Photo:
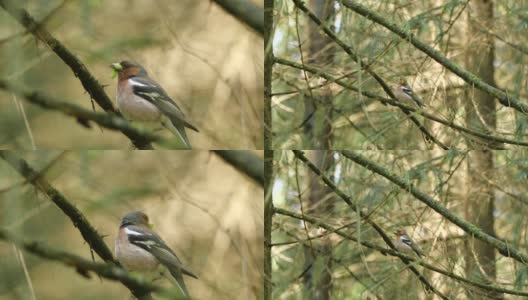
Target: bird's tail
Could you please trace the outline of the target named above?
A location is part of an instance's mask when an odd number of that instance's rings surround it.
[[[425,256],[426,256],[423,252],[420,247],[413,243],[411,246],[412,250],[421,258]]]
[[[410,95],[413,100],[419,107],[423,108],[427,107],[426,106],[421,98],[420,98],[414,94],[412,94]]]
[[[191,300],[191,298],[188,292],[187,288],[183,279],[183,276],[181,271],[175,268],[169,268],[169,270],[172,276],[168,276],[171,282],[180,289],[181,293],[185,298],[186,299]]]
[[[189,150],[193,148],[192,147],[187,137],[185,130],[185,126],[179,122],[175,122],[167,118],[167,119],[162,121],[163,126],[170,130],[173,134],[181,139],[181,140]]]

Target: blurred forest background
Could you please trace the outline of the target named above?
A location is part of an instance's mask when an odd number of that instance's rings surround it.
[[[272,255],[273,299],[402,299],[526,299],[528,295],[528,267],[526,263],[528,233],[526,228],[528,163],[526,151],[492,151],[494,165],[482,160],[481,156],[488,151],[319,151],[275,151],[274,163]],[[414,260],[412,267],[405,264],[391,248],[396,239],[394,231],[403,227],[425,253],[424,266]],[[408,254],[403,258],[416,259],[416,255]],[[509,258],[502,253],[518,253]],[[414,272],[423,276],[422,282]]]
[[[112,251],[120,220],[124,213],[135,210],[141,210],[148,214],[155,229],[185,264],[199,276],[198,280],[186,276],[186,282],[193,299],[257,299],[262,295],[262,251],[263,189],[259,184],[211,151],[83,151],[74,152],[40,151],[21,153],[21,157],[46,180],[62,193],[87,219],[98,231]],[[70,220],[52,201],[21,176],[4,160],[0,159],[0,227],[26,240],[40,242],[44,245],[78,255],[92,260],[90,249]],[[84,278],[72,268],[21,251],[36,299],[130,299],[130,292],[122,284],[92,275],[90,279]],[[0,300],[32,299],[23,267],[12,243],[1,241],[0,249]],[[253,156],[262,169],[262,152],[253,152]],[[100,258],[94,253],[95,261],[100,262]]]
[[[187,131],[194,149],[262,149],[263,96],[262,77],[263,45],[261,36],[212,1],[180,0],[133,0],[111,1],[89,0],[14,1],[2,0],[4,4],[10,2],[22,7],[60,42],[80,59],[99,83],[104,86],[107,94],[114,102],[117,78],[113,78],[108,64],[126,59],[140,62],[149,72],[150,76],[160,83],[172,98],[178,102],[189,118],[199,128],[200,132]],[[0,148],[33,149],[38,148],[73,149],[94,148],[129,149],[131,143],[122,133],[98,127],[95,123],[90,130],[76,122],[75,118],[27,103],[23,98],[4,90],[0,90]],[[103,111],[90,98],[70,68],[46,45],[29,33],[4,9],[0,9],[0,78],[90,110]],[[172,137],[168,130],[156,133],[166,137]],[[263,1],[256,1],[257,6]]]
[[[526,146],[528,78],[527,68],[528,40],[528,0],[503,0],[499,1],[427,0],[421,1],[399,0],[384,1],[328,0],[274,0],[273,52],[274,56],[272,101],[274,149],[362,149],[367,150],[418,149],[513,148],[519,144]],[[405,79],[414,92],[422,98],[427,107],[419,113],[413,104],[397,102],[391,95],[400,81]]]

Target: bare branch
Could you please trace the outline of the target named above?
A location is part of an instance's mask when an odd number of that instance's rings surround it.
[[[320,27],[325,34],[337,44],[355,61],[359,64],[359,66],[375,79],[382,88],[392,99],[397,100],[391,89],[382,77],[372,70],[369,65],[361,60],[360,57],[353,49],[340,39],[313,13],[306,7],[302,1],[298,0],[293,0],[296,6],[306,14],[307,14],[310,19]],[[399,107],[411,120],[418,128],[428,140],[433,142],[443,149],[448,151],[449,147],[444,144],[433,136],[425,126],[407,109]]]
[[[225,161],[230,164],[238,170],[245,174],[257,182],[260,186],[264,187],[264,164],[263,160],[254,154],[249,151],[241,150],[232,150],[228,151],[224,150],[213,150],[213,152]]]
[[[413,186],[413,185],[396,174],[370,160],[356,152],[350,151],[340,151],[345,157],[373,172],[378,174],[386,178],[393,183],[403,189],[453,223],[470,235],[484,242],[489,244],[498,250],[503,255],[514,259],[524,264],[528,264],[528,255],[519,251],[518,249],[512,247],[507,243],[486,233],[477,226],[454,214],[440,203],[422,191]]]
[[[406,255],[400,252],[382,247],[364,240],[359,240],[355,237],[340,229],[337,229],[313,217],[307,215],[303,215],[287,210],[279,208],[274,208],[274,213],[294,218],[300,220],[305,221],[320,227],[328,231],[336,234],[344,238],[358,243],[368,248],[376,250],[385,255],[389,255],[408,260],[414,264],[418,264],[428,269],[454,279],[455,280],[468,284],[484,289],[496,292],[505,293],[515,295],[528,296],[528,292],[519,291],[508,289],[493,285],[476,282],[437,267],[437,265],[429,264],[421,260]]]
[[[121,114],[113,107],[112,102],[105,92],[103,88],[82,62],[70,51],[49,33],[42,25],[35,21],[31,15],[27,11],[22,8],[18,7],[17,1],[7,0],[0,0],[0,6],[4,9],[23,26],[37,38],[43,42],[62,59],[64,63],[68,65],[79,80],[92,99],[100,105],[105,111],[119,115]],[[129,136],[127,133],[123,132],[132,142],[138,149],[152,149],[149,140],[139,139],[137,137]]]
[[[425,43],[419,40],[415,35],[393,23],[389,22],[379,14],[356,2],[351,0],[343,0],[342,2],[344,6],[365,17],[366,18],[383,26],[402,38],[403,40],[407,41],[439,63],[457,75],[470,85],[474,86],[479,89],[497,98],[501,104],[507,107],[511,107],[520,112],[525,114],[528,113],[528,105],[521,102],[513,96],[509,95],[505,92],[484,82],[481,78],[463,68],[457,64],[445,57],[441,53]]]
[[[89,245],[104,261],[118,265],[120,264],[114,258],[111,252],[95,228],[90,224],[85,216],[68,200],[45,179],[26,162],[11,151],[0,151],[0,157],[4,159],[7,163],[36,188],[43,193],[69,217],[75,227],[77,227],[83,238]],[[145,290],[138,289],[123,282],[135,296],[141,299],[150,299],[150,295],[145,294]]]
[[[364,96],[374,99],[379,100],[380,102],[405,109],[414,113],[415,112],[429,119],[459,131],[493,142],[524,146],[528,146],[528,142],[514,140],[492,135],[487,134],[470,129],[464,127],[456,124],[452,121],[445,120],[437,116],[404,104],[399,101],[395,101],[391,99],[385,98],[367,91],[361,90],[349,84],[345,81],[334,77],[317,68],[312,67],[307,65],[303,65],[286,59],[275,57],[275,62],[279,64],[286,65],[307,71],[327,80],[335,83],[347,89],[357,92]]]
[[[261,35],[263,35],[264,31],[264,16],[263,9],[259,7],[253,3],[249,0],[214,0],[215,4],[216,3],[233,16],[250,27]]]
[[[103,277],[109,279],[119,281],[129,287],[133,287],[136,291],[142,291],[142,294],[147,294],[150,292],[159,292],[163,290],[159,287],[152,284],[150,281],[137,276],[133,276],[124,269],[112,263],[96,263],[73,254],[49,247],[35,241],[24,241],[6,230],[0,228],[0,239],[12,242],[28,252],[43,258],[63,263],[65,265],[75,268],[78,273],[84,277],[89,278],[89,271],[94,272]],[[151,299],[143,297],[142,299]]]
[[[347,195],[339,189],[337,187],[328,177],[324,175],[318,167],[306,158],[303,152],[298,150],[293,150],[294,155],[311,169],[315,174],[319,176],[324,183],[328,186],[328,188],[338,195],[354,212],[358,212],[361,218],[374,229],[391,249],[396,249],[392,241],[381,227],[377,223],[370,219],[370,215],[366,214],[360,209],[357,207],[352,198]],[[427,289],[432,291],[442,298],[446,299],[444,295],[433,286],[415,267],[411,265],[409,260],[402,259],[402,260],[424,285]]]
[[[135,128],[126,120],[116,115],[103,113],[98,113],[87,110],[73,104],[56,100],[45,94],[33,91],[28,91],[22,88],[18,87],[0,79],[0,89],[3,89],[11,91],[23,97],[32,103],[47,109],[57,110],[67,115],[74,116],[84,127],[89,127],[88,121],[92,121],[106,128],[114,130],[118,130],[124,133],[128,136],[138,140],[155,141],[160,141],[161,138],[146,131]]]

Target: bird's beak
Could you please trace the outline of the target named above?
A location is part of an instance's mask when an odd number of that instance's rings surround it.
[[[122,70],[122,65],[121,67],[120,63],[112,63],[110,66],[113,70],[118,71]]]
[[[151,229],[153,229],[154,225],[152,223],[148,223],[147,226]]]
[[[113,63],[110,65],[110,69],[111,67],[113,71],[112,78],[112,79],[117,77],[119,72],[123,69],[120,63]]]

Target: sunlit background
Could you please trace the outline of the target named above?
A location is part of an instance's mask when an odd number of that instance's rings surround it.
[[[112,78],[110,63],[126,59],[138,62],[148,70],[151,77],[160,83],[171,97],[178,102],[193,124],[199,128],[200,134],[187,130],[191,144],[196,149],[262,149],[263,97],[263,47],[262,38],[211,1],[182,0],[176,1],[167,0],[71,1],[16,1],[38,21],[45,20],[44,25],[59,41],[79,58],[104,88],[111,99],[115,100],[116,79]],[[0,147],[24,149],[43,148],[77,149],[96,148],[129,149],[131,142],[121,133],[100,128],[94,124],[90,130],[78,124],[74,118],[30,104],[10,93],[0,90]],[[90,98],[69,67],[50,49],[25,31],[10,15],[0,8],[0,78],[11,80],[59,99],[91,110],[94,104],[96,112],[103,112],[99,105],[91,103]],[[167,137],[173,137],[166,129],[157,133]],[[254,1],[261,6],[263,1]]]
[[[26,152],[21,156],[82,212],[103,237],[108,246],[113,250],[119,222],[124,213],[134,210],[141,210],[148,214],[155,229],[186,265],[198,275],[199,279],[184,277],[193,299],[256,299],[262,294],[263,230],[263,190],[259,185],[211,152],[205,151],[116,151],[42,152]],[[91,259],[90,249],[69,219],[44,195],[38,192],[4,161],[0,159],[0,226],[25,239],[39,241],[48,246]],[[119,282],[100,279],[93,274],[90,279],[82,277],[71,268],[25,253],[24,258],[36,299],[129,299],[130,292]],[[0,300],[32,299],[22,264],[17,258],[12,244],[0,240]],[[169,282],[157,282],[159,285],[170,286]],[[95,261],[100,262],[100,258],[94,253]]]

